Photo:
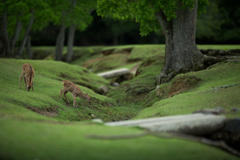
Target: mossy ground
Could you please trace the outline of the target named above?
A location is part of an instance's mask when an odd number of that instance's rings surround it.
[[[110,127],[88,121],[94,118],[99,118],[105,121],[111,121],[171,115],[182,114],[186,114],[198,109],[221,107],[228,111],[227,117],[240,117],[239,113],[234,114],[230,112],[230,107],[235,107],[239,108],[239,95],[240,84],[226,89],[220,89],[215,93],[205,91],[214,87],[231,84],[239,82],[240,62],[230,62],[217,65],[207,70],[178,75],[174,80],[161,86],[155,91],[155,78],[159,73],[163,65],[164,57],[160,53],[154,57],[149,57],[145,59],[138,70],[136,77],[133,80],[122,83],[118,89],[111,89],[108,96],[101,96],[92,90],[102,84],[108,85],[109,81],[95,75],[86,69],[76,65],[71,65],[61,62],[33,60],[0,59],[0,86],[1,90],[0,95],[0,159],[110,159],[164,159],[168,160],[177,159],[237,159],[239,158],[216,148],[194,142],[173,138],[168,139],[151,136],[147,136],[140,138],[113,140],[88,139],[84,136],[88,134],[109,135],[136,134],[144,131],[137,128]],[[73,100],[70,93],[67,94],[71,104],[69,104],[59,98],[59,91],[63,88],[62,81],[66,79],[70,80],[79,85],[79,86],[84,93],[89,93],[94,99],[93,103],[89,104],[83,99],[77,98],[77,108],[72,107]],[[34,87],[34,91],[27,92],[22,81],[22,89],[18,89],[22,63],[31,63],[35,70]],[[85,57],[91,59],[89,55]],[[82,65],[83,61],[79,60]]]
[[[86,68],[61,62],[38,60],[24,60],[4,59],[0,59],[0,65],[1,69],[0,73],[1,77],[0,89],[1,87],[0,101],[7,103],[11,103],[31,110],[46,116],[50,116],[62,120],[78,121],[81,120],[89,120],[95,118],[99,118],[105,121],[113,121],[131,118],[137,114],[138,109],[126,106],[117,106],[115,100],[95,93],[94,90],[101,85],[109,86],[109,82],[103,78],[96,75],[88,71]],[[70,91],[67,95],[70,104],[67,104],[65,100],[60,100],[60,91],[63,87],[62,82],[64,80],[70,80],[76,84],[80,84],[80,88],[84,93],[88,93],[92,98],[92,102],[90,104],[80,97],[76,101],[78,108],[72,108],[73,100]],[[34,91],[27,92],[24,84],[24,80],[22,80],[22,88],[19,90],[19,79],[22,72],[22,65],[25,63],[30,63],[33,67],[35,71],[34,83]],[[7,107],[2,107],[0,110],[4,113],[6,108]]]

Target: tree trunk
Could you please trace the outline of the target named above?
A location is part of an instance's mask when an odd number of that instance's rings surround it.
[[[30,59],[32,59],[32,55],[31,46],[31,37],[29,36],[27,40],[26,50],[27,54],[27,57]]]
[[[21,55],[22,55],[23,50],[26,44],[28,37],[29,34],[34,20],[33,12],[32,15],[30,19],[29,23],[25,32],[24,38],[20,46],[20,48],[18,54]]]
[[[15,31],[14,34],[11,39],[10,44],[10,51],[11,53],[9,54],[14,55],[14,48],[18,38],[21,32],[22,28],[22,23],[18,21],[16,25]]]
[[[64,44],[65,32],[65,28],[66,28],[64,24],[62,22],[60,29],[60,31],[57,38],[55,52],[55,60],[60,61],[62,60],[63,48]]]
[[[69,28],[68,40],[68,44],[67,57],[67,61],[68,63],[71,62],[73,54],[73,49],[74,37],[75,33],[76,25],[71,25]]]
[[[118,36],[114,36],[113,39],[113,45],[118,45]]]
[[[165,62],[164,66],[161,71],[159,76],[158,83],[163,83],[168,82],[178,74],[181,73],[185,73],[194,70],[198,70],[203,68],[203,60],[204,56],[198,49],[195,42],[196,25],[196,21],[197,11],[198,0],[194,0],[196,1],[193,10],[181,8],[182,4],[180,0],[178,8],[176,11],[177,18],[167,21],[165,14],[161,11],[155,14],[159,22],[162,27],[165,34]]]
[[[3,13],[0,17],[0,39],[3,45],[5,54],[6,56],[10,56],[10,48],[8,36],[7,31],[7,12]]]

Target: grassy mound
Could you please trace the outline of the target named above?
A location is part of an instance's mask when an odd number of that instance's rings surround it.
[[[177,159],[181,160],[190,159],[199,159],[210,160],[214,158],[217,159],[222,159],[234,160],[238,158],[231,155],[216,148],[193,142],[174,138],[170,139],[167,139],[150,136],[146,136],[141,138],[110,140],[88,139],[84,136],[91,134],[104,135],[120,135],[141,133],[142,131],[136,128],[110,127],[101,125],[97,125],[90,122],[72,123],[48,121],[44,119],[46,121],[32,121],[20,120],[16,121],[1,117],[0,122],[1,127],[0,138],[0,148],[1,146],[0,155],[1,159],[42,159],[46,160],[59,159],[69,159],[73,160],[78,159],[95,159],[102,160],[123,159],[130,160],[135,159],[144,160],[146,159],[153,160],[161,158],[168,160]]]
[[[184,114],[192,113],[194,111],[205,108],[212,108],[219,107],[223,108],[228,112],[227,117],[239,117],[240,113],[238,111],[237,113],[231,112],[231,108],[236,107],[238,108],[240,103],[239,94],[240,96],[240,84],[231,87],[219,89],[216,91],[212,89],[215,87],[229,85],[233,84],[240,83],[240,62],[228,62],[218,64],[207,70],[203,70],[198,72],[192,72],[176,76],[171,82],[161,85],[158,89],[154,90],[148,94],[145,98],[145,106],[152,106],[148,108],[141,111],[135,118],[145,118],[149,117],[162,116]]]
[[[86,61],[84,65],[83,66],[87,68],[92,70],[95,73],[102,72],[115,69],[122,68],[129,68],[129,69],[134,66],[137,62],[141,62],[143,59],[157,55],[165,56],[164,55],[164,50],[165,46],[163,45],[129,45],[125,46],[121,46],[107,47],[102,49],[102,56],[93,58],[90,60]]]
[[[97,94],[92,90],[103,84],[108,85],[108,81],[95,75],[84,68],[74,65],[69,65],[62,62],[31,60],[0,59],[0,86],[1,90],[0,95],[0,159],[114,159],[157,159],[161,158],[169,160],[176,159],[225,159],[234,160],[238,158],[216,148],[194,142],[173,138],[168,139],[151,136],[146,136],[139,138],[112,140],[88,139],[84,136],[89,134],[108,135],[115,135],[134,134],[144,132],[138,128],[110,127],[86,121],[95,118],[99,118],[105,121],[115,121],[129,119],[133,117],[135,119],[140,118],[191,113],[194,110],[205,108],[223,107],[230,113],[230,107],[238,107],[239,102],[239,93],[240,85],[235,86],[224,89],[220,89],[216,92],[205,91],[218,86],[231,84],[239,82],[240,62],[234,62],[222,63],[207,70],[179,75],[172,81],[163,85],[156,89],[154,84],[155,80],[155,76],[159,74],[163,65],[164,57],[160,55],[156,56],[145,59],[138,70],[136,76],[133,80],[122,83],[120,87],[109,91],[108,97]],[[60,99],[59,92],[63,87],[61,81],[66,79],[70,80],[81,86],[79,86],[84,93],[88,93],[93,98],[93,102],[89,104],[83,99],[77,98],[77,108],[72,107],[73,102],[71,93],[66,94],[71,104],[66,104],[66,101]],[[26,62],[32,64],[35,70],[34,87],[34,91],[27,92],[22,81],[22,89],[19,89],[19,78],[21,74],[21,66]],[[239,113],[226,115],[229,117],[240,117]],[[143,110],[144,105],[149,107]],[[86,122],[75,122],[81,120]]]
[[[90,72],[85,68],[61,62],[37,60],[24,60],[4,59],[0,59],[0,65],[1,69],[0,73],[1,77],[0,89],[1,87],[0,98],[0,102],[13,104],[17,106],[26,108],[42,115],[62,120],[68,120],[73,121],[86,120],[96,118],[100,118],[104,121],[113,121],[131,118],[137,114],[138,109],[132,107],[122,106],[116,106],[116,103],[114,99],[103,96],[96,93],[90,88],[96,88],[101,85],[107,85],[109,82],[103,78],[96,75]],[[80,88],[84,93],[88,93],[92,98],[93,100],[90,104],[86,102],[86,100],[78,97],[76,101],[78,108],[73,108],[73,99],[70,91],[67,96],[71,104],[67,104],[65,100],[61,100],[59,96],[61,88],[63,88],[62,81],[67,79],[72,81],[77,84],[81,84]],[[34,83],[34,91],[27,92],[24,86],[24,80],[22,80],[22,89],[19,89],[19,79],[22,72],[22,64],[27,63],[31,63],[35,71]],[[5,113],[7,107],[1,107],[0,112]]]
[[[110,90],[107,94],[107,96],[115,99],[119,102],[124,103],[128,102],[133,103],[142,103],[142,101],[147,94],[151,91],[155,89],[155,79],[156,75],[158,75],[162,67],[164,62],[164,58],[162,56],[158,55],[159,56],[154,56],[146,59],[142,62],[138,69],[134,79],[121,83],[120,87],[113,89]]]

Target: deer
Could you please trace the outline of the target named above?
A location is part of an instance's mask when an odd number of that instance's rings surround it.
[[[89,93],[84,94],[77,85],[76,85],[72,82],[68,80],[64,80],[63,83],[64,88],[61,90],[60,91],[60,97],[62,100],[62,93],[64,93],[64,96],[67,102],[69,103],[69,102],[66,95],[69,92],[71,92],[74,100],[73,105],[74,109],[76,106],[76,97],[79,97],[84,99],[88,101],[89,103],[91,99],[91,97],[87,94]]]
[[[35,73],[33,68],[29,63],[25,63],[24,65],[23,63],[22,70],[22,75],[20,77],[20,83],[19,87],[21,90],[21,83],[23,75],[24,77],[25,86],[28,92],[30,89],[31,87],[33,92],[33,83],[34,85],[33,81],[34,75]]]

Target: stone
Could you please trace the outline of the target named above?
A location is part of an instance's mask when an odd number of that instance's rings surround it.
[[[97,90],[98,93],[104,95],[108,92],[109,88],[108,90],[108,87],[104,86],[100,86]]]
[[[115,87],[118,87],[119,85],[119,83],[117,82],[111,82],[111,85]]]
[[[232,107],[230,111],[236,113],[234,112],[239,112],[239,109],[235,107],[233,107],[233,109]]]
[[[198,135],[208,135],[218,131],[222,129],[225,125],[226,121],[226,117],[224,116],[209,114],[196,113],[196,114],[183,115],[171,116],[152,118],[136,120],[132,120],[116,122],[109,122],[105,123],[105,125],[112,126],[127,126],[129,127],[136,126],[147,129],[154,132],[174,132],[188,134],[200,136]]]

